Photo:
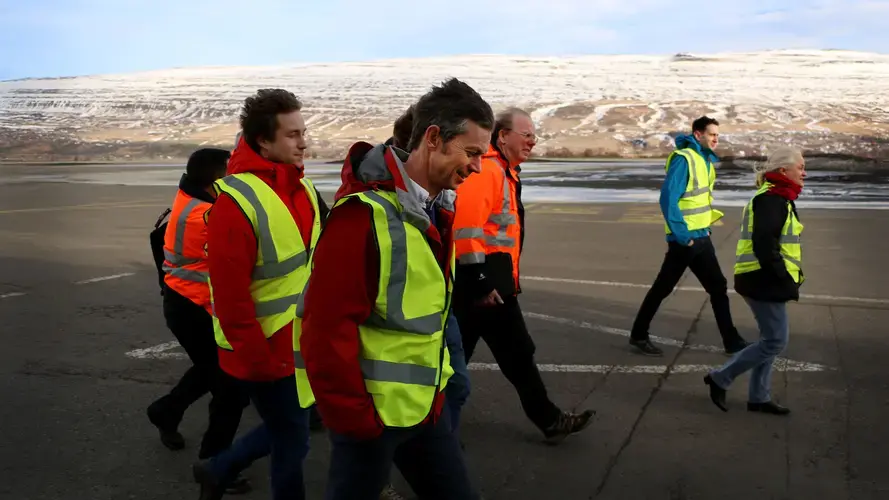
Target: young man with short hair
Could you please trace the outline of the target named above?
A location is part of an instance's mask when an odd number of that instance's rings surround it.
[[[308,409],[312,389],[300,385],[295,374],[294,343],[300,333],[300,319],[296,313],[296,304],[307,283],[309,275],[308,256],[317,242],[326,208],[313,184],[303,175],[307,128],[301,113],[302,103],[290,92],[280,89],[263,89],[246,99],[240,118],[242,133],[229,165],[228,175],[215,183],[218,199],[208,217],[210,286],[216,339],[221,368],[240,381],[263,420],[263,424],[238,440],[224,453],[194,467],[195,478],[202,485],[201,499],[219,499],[227,479],[236,471],[269,452],[272,496],[276,500],[305,498],[302,466],[309,449]]]
[[[648,329],[663,300],[669,296],[687,268],[693,272],[708,293],[726,353],[733,354],[740,351],[748,344],[739,334],[732,321],[727,290],[727,281],[722,272],[710,237],[712,224],[724,215],[712,207],[715,178],[715,163],[719,160],[714,152],[719,136],[719,121],[703,115],[692,123],[692,134],[679,136],[675,139],[676,147],[666,161],[666,176],[661,189],[660,204],[665,221],[666,238],[668,247],[663,264],[651,288],[642,302],[631,331],[630,345],[643,355],[662,356],[664,352],[650,341]]]

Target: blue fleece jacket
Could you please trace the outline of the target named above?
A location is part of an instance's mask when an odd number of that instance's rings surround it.
[[[705,229],[689,231],[678,206],[681,195],[685,192],[689,177],[689,166],[687,160],[682,155],[674,155],[670,162],[662,187],[659,201],[662,213],[666,222],[672,233],[666,236],[667,241],[673,241],[687,246],[690,240],[709,236],[711,230]],[[702,146],[693,135],[680,135],[675,138],[676,149],[692,148],[705,158],[708,174],[712,167],[712,162],[720,161],[713,151]]]

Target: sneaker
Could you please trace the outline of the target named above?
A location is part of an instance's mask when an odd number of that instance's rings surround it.
[[[561,412],[555,423],[544,431],[546,442],[553,445],[557,444],[564,440],[568,435],[579,432],[587,427],[591,422],[592,417],[596,414],[594,410],[587,410],[582,413],[578,414],[567,412]]]
[[[663,356],[663,350],[655,346],[649,339],[639,340],[631,338],[629,342],[631,346],[635,347],[641,354],[649,356],[653,356],[658,357]]]
[[[381,500],[406,500],[406,498],[399,494],[392,484],[388,484],[381,492],[379,498]]]

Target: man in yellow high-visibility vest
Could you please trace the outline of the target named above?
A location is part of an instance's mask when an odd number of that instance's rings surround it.
[[[649,327],[663,300],[669,296],[687,269],[691,269],[709,295],[726,354],[737,353],[749,344],[738,333],[733,323],[727,293],[727,281],[721,270],[710,236],[712,223],[722,217],[722,213],[712,208],[716,157],[714,150],[718,143],[719,125],[717,120],[704,115],[693,122],[691,135],[680,135],[675,139],[676,149],[667,159],[665,179],[661,188],[660,205],[664,218],[668,249],[660,271],[641,305],[631,330],[630,344],[643,354],[651,356],[662,356],[664,352],[649,340]]]
[[[312,259],[312,273],[305,296],[300,351],[319,411],[331,434],[332,448],[327,500],[377,500],[388,479],[393,461],[420,498],[475,499],[460,446],[450,427],[450,412],[442,411],[449,379],[454,374],[444,332],[450,307],[454,270],[453,225],[455,189],[467,176],[479,171],[481,158],[487,149],[494,119],[490,106],[471,87],[453,78],[423,96],[416,104],[409,152],[389,146],[356,142],[348,152],[342,172],[343,181]]]

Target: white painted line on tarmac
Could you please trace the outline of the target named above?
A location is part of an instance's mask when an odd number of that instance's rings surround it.
[[[538,368],[544,372],[597,373],[663,373],[666,365],[595,365],[557,364],[539,364]],[[187,354],[179,352],[166,352],[181,346],[176,340],[154,346],[130,351],[124,355],[137,359],[188,359]],[[525,316],[570,326],[597,331],[615,336],[629,337],[629,331],[611,327],[535,313],[527,312]],[[783,358],[777,358],[774,365],[776,370],[800,372],[821,372],[832,368],[820,364],[796,361]],[[694,373],[712,370],[720,365],[675,365],[672,373]],[[715,346],[694,344],[687,346],[687,349],[721,354],[724,350]],[[673,339],[651,336],[652,342],[681,347],[683,342]],[[482,363],[469,363],[470,370],[499,370],[496,364]]]
[[[86,284],[104,281],[116,279],[120,278],[134,275],[135,273],[129,272],[127,273],[123,273],[111,275],[92,278],[75,282],[75,284]]]
[[[20,292],[10,292],[12,293],[8,293],[0,295],[0,299],[3,299],[15,297],[22,296],[26,295],[26,293]]]
[[[633,288],[642,288],[647,289],[651,287],[651,284],[641,284],[620,282],[557,278],[538,276],[523,276],[522,280],[568,283],[588,285]],[[807,299],[831,301],[842,301],[875,304],[889,305],[889,299],[855,297],[811,294],[800,294],[800,299]],[[704,288],[698,287],[677,286],[674,290],[681,291],[705,292]],[[727,293],[736,294],[734,290],[729,289]]]
[[[631,331],[571,319],[530,312],[524,312],[525,317],[538,319],[563,325],[595,331],[602,333],[629,338]],[[775,366],[783,365],[792,371],[815,372],[824,371],[832,368],[820,364],[798,361],[778,357],[775,362]],[[725,349],[716,346],[696,344],[691,344],[684,347],[690,350],[723,354]],[[653,336],[649,336],[650,340],[655,343],[681,348],[685,343],[676,339]]]
[[[186,359],[189,357],[184,353],[173,352],[165,352],[181,346],[177,341],[171,341],[147,348],[137,349],[127,352],[125,355],[132,358],[139,359]]]
[[[556,364],[537,364],[539,371],[544,372],[567,373],[596,373],[600,374],[611,373],[640,374],[664,374],[670,366],[667,365],[586,365],[568,364],[564,365]],[[670,373],[707,373],[720,367],[722,365],[703,365],[686,364],[672,366]],[[802,372],[821,371],[819,370],[810,370],[803,366],[785,364],[776,362],[774,366],[776,371]],[[468,369],[475,371],[496,371],[500,369],[498,365],[493,363],[469,363]]]

